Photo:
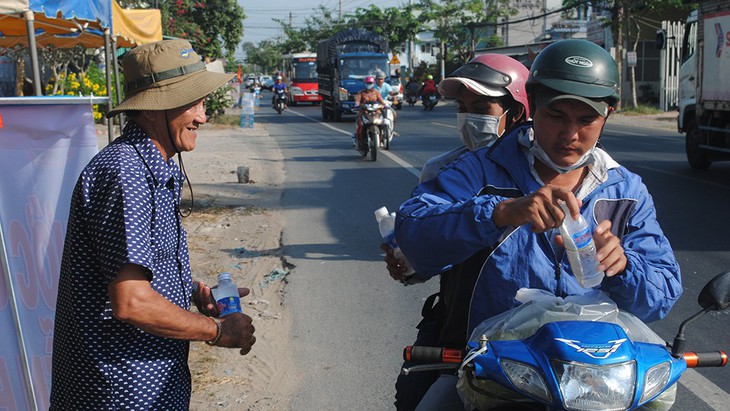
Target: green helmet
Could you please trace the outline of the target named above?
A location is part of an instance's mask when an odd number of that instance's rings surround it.
[[[596,44],[586,40],[566,39],[551,44],[541,51],[531,66],[530,73],[526,83],[526,88],[529,95],[536,86],[543,86],[563,94],[569,94],[594,99],[604,100],[611,106],[616,106],[620,98],[618,90],[618,70],[615,62],[608,52]]]

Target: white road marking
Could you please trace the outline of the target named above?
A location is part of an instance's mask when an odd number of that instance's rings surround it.
[[[404,168],[412,174],[418,178],[420,177],[420,170],[390,151],[384,150],[380,150],[379,153],[388,156],[392,160]],[[324,126],[332,130],[348,136],[352,136],[352,132],[345,131],[326,123],[295,111],[290,110],[288,111],[292,113],[319,123]]]
[[[714,410],[719,411],[727,410],[730,403],[730,395],[714,384],[709,380],[693,369],[687,369],[680,378],[680,383]]]

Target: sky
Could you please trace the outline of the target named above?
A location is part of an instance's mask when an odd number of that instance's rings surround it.
[[[283,34],[279,24],[273,21],[272,18],[288,21],[291,13],[293,27],[304,27],[304,20],[318,11],[320,5],[324,5],[328,9],[334,10],[336,15],[341,5],[343,15],[352,12],[358,8],[368,8],[372,4],[382,9],[392,7],[400,7],[408,4],[408,0],[238,0],[238,4],[242,6],[247,17],[244,21],[244,33],[243,42],[250,42],[257,44],[263,40],[275,38]],[[238,58],[243,58],[243,53],[239,48],[234,55]]]

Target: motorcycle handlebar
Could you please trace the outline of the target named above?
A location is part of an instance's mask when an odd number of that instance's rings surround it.
[[[448,364],[461,363],[465,354],[464,350],[446,348],[442,347],[414,346],[407,346],[403,352],[403,356],[404,360],[416,364],[439,363]],[[715,351],[711,352],[686,352],[682,354],[688,368],[709,367],[723,367],[727,365],[728,359],[727,353],[723,351]]]
[[[727,354],[723,351],[715,351],[713,352],[686,352],[682,354],[688,368],[707,367],[724,367],[727,363]]]
[[[463,350],[440,347],[414,346],[408,346],[404,349],[403,356],[404,360],[410,362],[419,364],[432,363],[461,363],[465,352]]]

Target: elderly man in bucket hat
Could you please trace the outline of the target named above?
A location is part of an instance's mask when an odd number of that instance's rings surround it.
[[[181,223],[180,202],[184,174],[171,157],[195,148],[197,128],[206,122],[203,100],[207,95],[226,84],[233,75],[209,72],[187,40],[167,40],[139,46],[128,53],[123,60],[126,99],[107,115],[125,112],[130,116],[121,136],[95,156],[82,172],[73,193],[61,268],[53,344],[51,410],[87,409],[91,410],[142,409],[189,410],[191,380],[187,360],[190,341],[204,341],[215,346],[239,348],[242,355],[247,354],[256,342],[250,316],[236,312],[218,320],[209,286],[192,281],[185,231]],[[189,311],[191,300],[209,317]],[[241,296],[248,295],[248,289],[238,289]]]

